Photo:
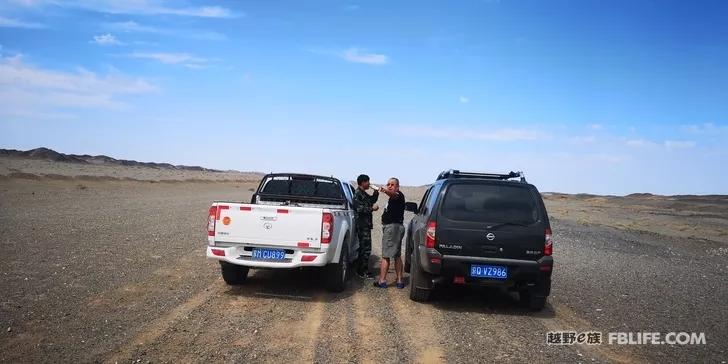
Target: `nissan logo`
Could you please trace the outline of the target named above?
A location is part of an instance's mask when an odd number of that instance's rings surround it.
[[[495,238],[495,234],[491,233],[488,233],[486,236],[486,237],[489,241],[493,241]]]

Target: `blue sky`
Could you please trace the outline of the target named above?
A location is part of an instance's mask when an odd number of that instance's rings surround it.
[[[728,194],[728,5],[723,1],[533,1],[518,0],[437,2],[371,1],[362,2],[310,1],[277,2],[117,0],[6,0],[0,2],[0,147],[22,149],[45,146],[67,153],[104,154],[120,158],[199,165],[223,169],[311,172],[353,178],[364,171],[380,182],[393,174],[409,185],[427,184],[443,169],[494,171],[522,170],[543,191],[619,194],[646,192],[665,194]]]

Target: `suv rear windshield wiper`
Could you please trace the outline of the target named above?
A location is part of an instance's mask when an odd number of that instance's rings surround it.
[[[487,225],[487,229],[493,229],[499,227],[508,225],[512,225],[526,227],[533,225],[534,224],[526,224],[519,222],[502,222],[504,223],[500,223],[492,225]]]

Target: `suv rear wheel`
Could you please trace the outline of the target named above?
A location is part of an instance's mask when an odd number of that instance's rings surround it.
[[[232,264],[225,262],[220,262],[221,268],[222,276],[227,285],[239,285],[243,284],[246,280],[247,276],[249,272],[249,268],[244,266],[240,266]]]
[[[427,273],[423,271],[413,251],[410,257],[411,270],[412,270],[410,277],[411,277],[410,288],[410,299],[414,301],[420,302],[424,302],[429,301],[431,294],[431,290],[427,289],[419,288],[418,287],[426,286],[427,278]]]

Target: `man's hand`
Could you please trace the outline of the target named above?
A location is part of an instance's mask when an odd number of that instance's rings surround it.
[[[373,205],[372,206],[372,211],[377,211],[379,208],[380,207],[376,204],[375,204]]]
[[[390,190],[384,187],[380,187],[379,192],[383,193],[389,196],[389,197],[393,197],[397,196],[397,192]]]

